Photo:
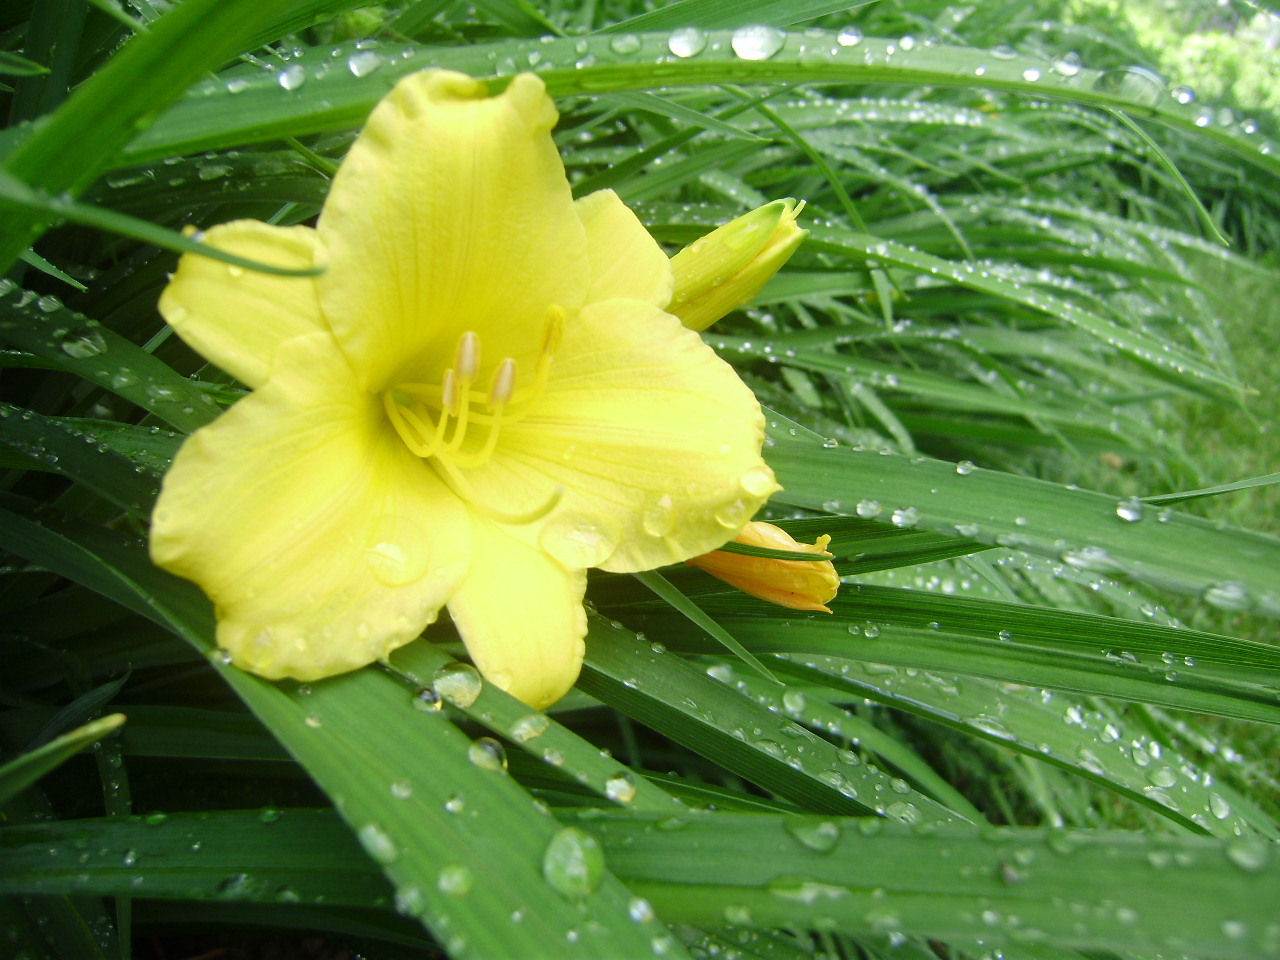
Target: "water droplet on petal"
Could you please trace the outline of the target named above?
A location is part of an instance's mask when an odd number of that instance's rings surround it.
[[[416,522],[405,517],[388,515],[380,518],[373,525],[365,552],[365,559],[376,580],[388,586],[400,586],[415,582],[425,574],[430,560],[429,539]]]
[[[646,533],[655,537],[663,537],[670,533],[674,525],[673,502],[670,495],[665,494],[646,508],[642,515],[642,524]]]
[[[567,513],[554,517],[545,524],[539,535],[539,544],[548,554],[568,567],[580,569],[597,566],[611,556],[617,548],[620,539],[609,523],[602,519]]]
[[[750,468],[744,473],[740,480],[742,488],[749,494],[755,497],[764,497],[774,492],[777,485],[773,471],[765,465],[758,465]]]

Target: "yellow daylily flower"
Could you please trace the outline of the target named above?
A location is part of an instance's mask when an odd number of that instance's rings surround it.
[[[698,336],[665,311],[674,284],[668,257],[610,190],[574,202],[550,133],[558,116],[538,76],[518,75],[499,97],[457,72],[431,71],[407,77],[376,107],[336,176],[316,229],[239,221],[211,228],[204,242],[239,255],[291,267],[326,267],[316,278],[278,277],[186,254],[160,300],[161,313],[188,344],[251,387],[253,392],[185,442],[167,475],[152,519],[151,554],[157,564],[200,585],[216,605],[218,641],[237,666],[269,678],[318,679],[369,664],[416,637],[445,605],[484,677],[537,709],[553,703],[575,683],[583,654],[585,569],[634,572],[685,560],[729,540],[778,486],[762,459],[763,417],[754,396]]]
[[[738,554],[718,550],[686,561],[750,595],[792,609],[832,612],[825,604],[835,597],[841,581],[831,561],[783,560]],[[827,535],[820,536],[813,545],[800,543],[776,525],[753,520],[746,525],[734,540],[738,543],[776,550],[801,552],[831,556],[826,550],[831,538]]]
[[[795,224],[805,204],[791,199],[780,199],[761,206],[725,224],[681,250],[672,259],[674,287],[669,308],[688,328],[701,332],[735,309],[753,300],[766,283],[786,263],[809,233]]]

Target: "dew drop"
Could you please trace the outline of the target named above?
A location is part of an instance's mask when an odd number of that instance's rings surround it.
[[[370,536],[371,545],[365,549],[365,560],[376,579],[388,586],[402,586],[416,581],[424,575],[430,562],[429,539],[417,523],[407,517],[387,515],[378,519],[373,525]]]
[[[1220,795],[1216,793],[1211,793],[1209,799],[1209,807],[1210,811],[1215,818],[1219,820],[1224,820],[1231,815],[1231,808],[1228,802]]]
[[[617,534],[605,520],[569,513],[554,517],[545,524],[539,535],[539,543],[546,552],[566,566],[579,569],[597,566],[613,554],[619,542]]]
[[[894,525],[900,528],[910,528],[916,526],[919,520],[919,515],[918,510],[914,507],[899,508],[894,511],[891,518]]]
[[[434,688],[429,686],[422,686],[415,691],[413,697],[413,704],[416,709],[426,712],[439,712],[443,707],[443,700]]]
[[[642,43],[641,39],[635,34],[629,33],[627,34],[615,35],[609,42],[610,49],[617,54],[627,55],[636,53],[641,49]]]
[[[543,860],[543,875],[548,885],[569,899],[584,899],[594,891],[602,880],[605,868],[605,856],[597,840],[589,834],[575,827],[564,827],[555,834],[546,848]]]
[[[357,837],[361,845],[371,858],[377,862],[384,865],[394,862],[399,857],[399,851],[389,836],[377,824],[369,823],[360,828],[357,832]]]
[[[1094,83],[1094,89],[1113,96],[1151,107],[1158,105],[1165,93],[1165,82],[1156,74],[1142,67],[1131,66],[1108,70],[1101,74]]]
[[[448,813],[456,815],[465,811],[466,807],[466,801],[464,796],[460,793],[454,793],[444,804],[444,808]]]
[[[90,330],[74,338],[63,341],[60,346],[65,353],[74,358],[84,359],[100,355],[106,352],[108,348],[106,341],[100,333],[94,330]]]
[[[843,47],[853,47],[858,45],[862,42],[864,35],[862,31],[855,26],[847,26],[838,33],[836,39],[838,44]]]
[[[304,67],[300,64],[292,64],[279,72],[276,77],[278,85],[288,91],[299,89],[306,81],[306,73]]]
[[[366,50],[355,53],[347,59],[347,65],[350,72],[358,78],[367,76],[379,69],[383,62],[382,57],[375,52]]]
[[[1237,582],[1226,581],[1212,584],[1206,590],[1203,595],[1203,599],[1211,605],[1220,609],[1230,611],[1243,611],[1249,609],[1251,605],[1250,598],[1244,585]]]
[[[748,518],[748,511],[747,506],[741,498],[723,504],[715,510],[714,517],[717,523],[727,529],[736,531],[742,528]]]
[[[735,30],[731,39],[731,45],[734,52],[741,59],[751,61],[760,61],[769,59],[781,49],[785,41],[785,33],[775,27],[759,25],[749,25]]]
[[[463,864],[453,863],[440,868],[437,879],[437,888],[443,893],[449,896],[458,897],[464,896],[471,891],[474,881],[474,877],[471,870]]]
[[[881,632],[880,628],[874,624],[868,623],[863,629],[864,636],[871,639],[877,638]]]
[[[831,851],[838,843],[841,835],[839,826],[836,822],[819,817],[795,816],[787,819],[784,824],[787,832],[806,848],[820,852]]]
[[[1180,85],[1173,88],[1170,92],[1170,96],[1178,103],[1182,105],[1187,105],[1194,102],[1196,96],[1194,90],[1188,86]]]
[[[479,673],[472,665],[456,662],[443,666],[434,674],[432,683],[436,692],[448,702],[461,709],[469,707],[478,699],[483,687],[483,682]]]
[[[1028,68],[1023,71],[1022,76],[1025,81],[1030,82],[1035,82],[1039,80],[1041,76],[1041,70],[1034,68]]]
[[[620,772],[613,775],[606,780],[605,787],[606,796],[611,800],[624,804],[630,803],[636,795],[636,787],[631,777],[626,772]]]
[[[665,494],[645,509],[642,515],[642,524],[646,533],[655,537],[665,537],[672,529],[674,525],[673,502],[670,494]]]
[[[1053,71],[1064,77],[1070,78],[1075,76],[1080,72],[1082,64],[1079,54],[1073,51],[1054,59],[1052,63]]]
[[[858,502],[855,508],[856,515],[865,519],[872,519],[878,517],[882,511],[882,506],[878,501],[865,499]]]
[[[1264,840],[1253,838],[1245,838],[1232,841],[1226,846],[1226,854],[1229,859],[1240,868],[1250,872],[1256,872],[1262,870],[1267,864],[1269,857],[1269,844]]]
[[[1117,516],[1127,522],[1137,522],[1142,520],[1145,514],[1145,505],[1141,499],[1135,496],[1118,502],[1115,509]]]
[[[783,694],[782,700],[785,711],[793,716],[798,716],[805,709],[806,703],[806,698],[802,692],[793,690],[789,690]]]
[[[765,497],[774,492],[777,486],[773,472],[768,466],[758,465],[748,469],[742,476],[740,482],[742,489],[752,496],[757,497]]]
[[[648,901],[640,897],[634,897],[629,901],[628,908],[628,914],[631,920],[636,923],[641,924],[649,923],[655,919],[655,914],[652,907]]]
[[[671,53],[680,58],[689,58],[697,55],[705,49],[707,42],[707,32],[696,27],[685,27],[674,31],[668,37],[667,46]]]
[[[398,799],[408,799],[412,794],[412,787],[408,780],[399,780],[390,784],[390,792],[392,796]]]
[[[488,737],[481,737],[471,743],[468,749],[468,758],[476,766],[482,769],[493,771],[505,771],[507,767],[507,759],[504,747],[495,739]]]
[[[972,461],[966,460],[962,460],[956,464],[955,470],[958,475],[968,475],[974,472],[976,466]]]
[[[542,735],[549,728],[550,720],[547,716],[540,714],[529,714],[515,721],[512,725],[510,731],[512,739],[519,743],[525,743]]]

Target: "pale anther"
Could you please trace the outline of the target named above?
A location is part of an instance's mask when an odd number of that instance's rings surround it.
[[[461,336],[457,344],[454,368],[459,379],[468,384],[474,381],[480,367],[480,343],[478,335],[473,331],[466,331]]]
[[[514,391],[517,371],[515,359],[508,357],[499,364],[492,377],[487,402],[488,408],[492,410],[505,404],[509,401]]]
[[[458,381],[453,368],[445,371],[441,390],[442,394],[441,401],[443,409],[447,415],[454,416],[458,415],[461,403],[461,399]]]

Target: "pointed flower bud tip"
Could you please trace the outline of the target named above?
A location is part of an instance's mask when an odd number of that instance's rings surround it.
[[[682,250],[671,259],[676,285],[667,311],[680,318],[685,326],[698,331],[703,330],[736,308],[751,301],[765,284],[788,260],[808,233],[795,224],[804,204],[788,198],[766,204],[729,222]]]
[[[836,595],[840,581],[831,561],[781,560],[716,551],[686,561],[750,595],[792,609],[832,612],[824,605]],[[799,543],[779,527],[768,523],[752,521],[748,523],[734,540],[739,543],[771,549],[811,553],[831,556],[824,550],[830,541],[830,536],[822,536],[812,545]]]

